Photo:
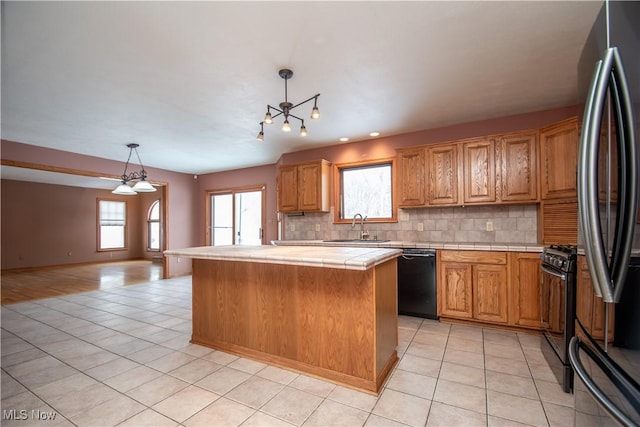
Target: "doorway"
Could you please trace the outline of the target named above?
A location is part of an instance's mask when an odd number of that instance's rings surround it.
[[[217,191],[207,191],[206,234],[206,244],[212,246],[231,245],[259,245],[264,244],[265,235],[266,187],[262,186],[247,187]]]
[[[2,173],[2,178],[17,181],[23,181],[43,184],[58,185],[93,189],[112,190],[115,182],[120,182],[120,177],[93,171],[86,171],[11,160],[0,159],[0,169]],[[160,236],[159,253],[167,249],[166,234],[167,226],[168,196],[169,187],[168,183],[153,180],[153,185],[157,187],[158,192],[156,197],[160,199],[158,228]],[[168,259],[162,256],[161,279],[170,277]],[[153,265],[150,270],[155,276],[157,268]],[[93,260],[83,260],[84,264]]]

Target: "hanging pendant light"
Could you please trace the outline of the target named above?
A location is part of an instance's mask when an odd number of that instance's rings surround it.
[[[146,172],[142,164],[137,148],[139,144],[132,143],[127,145],[129,149],[129,155],[125,165],[124,173],[121,177],[121,184],[112,191],[113,194],[124,195],[134,195],[140,192],[155,192],[156,190],[146,179],[147,177]],[[139,171],[134,171],[128,174],[127,172],[131,156],[134,151],[135,151],[141,170]],[[131,181],[137,181],[132,188],[128,183]]]
[[[123,180],[120,185],[113,190],[112,192],[113,194],[124,195],[133,195],[137,194],[135,190],[131,187]]]
[[[133,190],[136,192],[155,192],[156,190],[144,177],[133,186]]]
[[[280,77],[285,80],[285,100],[279,104],[279,108],[267,104],[267,112],[262,122],[260,122],[261,129],[257,137],[258,140],[263,141],[264,139],[264,133],[263,124],[273,124],[273,119],[281,115],[284,115],[284,121],[282,127],[282,131],[287,132],[291,132],[291,126],[289,121],[289,117],[297,119],[301,122],[300,136],[307,136],[307,131],[303,119],[291,113],[291,110],[312,100],[314,100],[314,106],[311,113],[311,118],[316,119],[320,117],[319,110],[317,106],[317,100],[320,95],[319,93],[295,105],[288,101],[287,82],[293,75],[293,71],[289,69],[281,69],[279,72]],[[277,114],[271,115],[271,109],[277,111]]]

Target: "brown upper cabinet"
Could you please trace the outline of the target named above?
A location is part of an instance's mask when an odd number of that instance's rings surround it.
[[[526,201],[536,201],[538,197],[538,170],[537,163],[538,157],[537,153],[538,131],[522,132],[502,136],[496,143],[497,147],[496,151],[499,155],[499,181],[497,186],[500,200],[505,202]]]
[[[463,183],[464,204],[479,203],[487,203],[496,201],[496,185],[495,148],[494,139],[485,139],[473,140],[462,143],[463,161],[463,167],[462,167],[464,179]]]
[[[579,137],[577,118],[571,118],[540,130],[541,182],[541,199],[577,198],[577,162]]]
[[[427,204],[431,206],[450,205],[458,204],[459,170],[459,159],[460,157],[458,144],[446,144],[428,147],[426,151],[427,169]]]
[[[330,162],[323,160],[317,160],[308,162],[289,165],[283,165],[279,167],[277,187],[278,197],[278,211],[283,212],[329,212],[329,196]]]
[[[489,137],[468,139],[441,144],[409,148],[398,150],[400,207],[445,206],[458,206],[462,205],[525,202],[538,202],[538,132],[534,130]]]
[[[425,206],[425,149],[420,147],[410,149],[399,151],[397,156],[399,173],[397,175],[400,183],[399,187],[399,204],[402,206]]]

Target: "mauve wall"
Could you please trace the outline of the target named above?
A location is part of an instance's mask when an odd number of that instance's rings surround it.
[[[196,204],[197,186],[194,182],[192,175],[179,173],[145,166],[151,181],[167,184],[165,190],[168,204],[167,219],[167,229],[164,233],[168,250],[196,246],[198,241],[196,222],[193,208]],[[89,171],[118,177],[122,172],[125,163],[105,159],[2,140],[1,145],[1,153],[2,159],[81,171]],[[187,262],[178,263],[176,258],[170,256],[167,274],[171,277],[188,274],[191,270],[191,263]],[[2,252],[4,252],[5,239],[3,232],[2,241]],[[4,215],[1,220],[5,228],[5,220]]]
[[[576,106],[564,108],[531,113],[468,123],[404,134],[391,136],[384,136],[363,141],[336,145],[283,154],[281,158],[282,163],[287,164],[323,158],[334,163],[347,163],[395,156],[395,149],[400,148],[445,142],[454,140],[540,128],[577,115],[580,108]]]
[[[2,269],[7,269],[102,261],[121,260],[141,258],[146,257],[146,245],[144,239],[146,228],[142,219],[146,212],[142,198],[117,196],[106,190],[93,189],[17,181],[1,180],[2,210]],[[96,227],[97,221],[97,199],[119,200],[127,202],[127,250],[98,252]]]
[[[199,176],[197,180],[199,198],[197,202],[198,233],[200,245],[206,245],[205,238],[205,205],[208,201],[205,196],[206,192],[241,187],[262,185],[266,186],[266,242],[277,239],[277,225],[276,184],[277,169],[275,164],[209,174]]]

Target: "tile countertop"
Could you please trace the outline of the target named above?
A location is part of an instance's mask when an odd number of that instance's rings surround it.
[[[333,247],[314,245],[297,246],[285,245],[244,246],[236,245],[235,246],[197,247],[164,251],[164,255],[190,258],[263,263],[281,264],[356,270],[366,270],[401,255],[401,250],[396,248],[382,247],[349,246]]]
[[[504,251],[519,252],[529,252],[542,253],[544,246],[543,244],[521,243],[446,243],[401,241],[371,242],[365,240],[354,242],[331,242],[320,240],[273,240],[271,243],[276,246],[311,246],[334,247],[362,247],[385,248],[418,248],[435,249],[458,250]]]

